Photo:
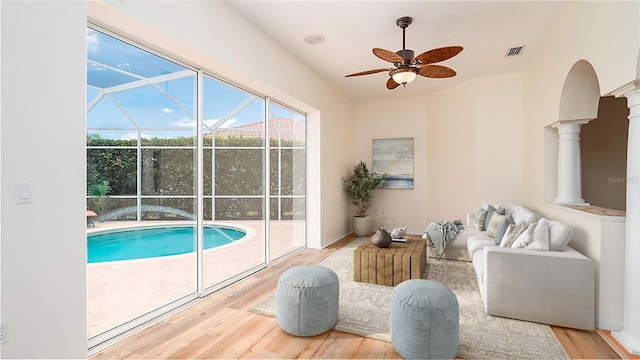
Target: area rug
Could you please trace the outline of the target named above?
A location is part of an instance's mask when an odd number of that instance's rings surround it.
[[[458,357],[469,359],[569,359],[568,355],[548,325],[491,316],[485,313],[472,264],[468,262],[443,260],[429,258],[424,278],[441,282],[451,289],[457,297],[460,309],[459,342]],[[336,272],[339,278],[339,320],[334,330],[384,341],[390,342],[390,306],[393,287],[353,281],[353,250],[364,241],[369,241],[369,238],[359,238],[320,263]],[[249,309],[250,312],[275,317],[275,293]]]

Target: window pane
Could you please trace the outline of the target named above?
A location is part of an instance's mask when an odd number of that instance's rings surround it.
[[[216,195],[223,195],[227,196],[232,195],[242,196],[253,195],[261,195],[264,193],[263,180],[263,155],[264,151],[260,149],[216,149],[215,154],[215,189]]]
[[[195,150],[191,149],[142,149],[142,195],[194,195],[195,191],[194,176],[195,172],[194,167],[194,162]]]
[[[88,195],[94,195],[101,190],[98,186],[108,185],[108,191],[106,195],[136,195],[137,163],[137,151],[134,149],[123,149],[112,148],[108,149],[87,149],[87,189]]]
[[[250,269],[261,266],[265,263],[265,242],[264,229],[265,225],[263,210],[265,199],[264,179],[265,99],[209,77],[204,77],[203,105],[204,181],[204,218],[215,223],[222,220],[224,225],[243,229],[245,236],[237,241],[220,248],[205,250],[203,256],[203,282],[206,288],[217,284]]]
[[[133,326],[131,321],[174,302],[196,294],[195,225],[195,198],[196,95],[197,73],[162,57],[92,29],[87,29],[87,185],[88,192],[87,207],[100,215],[87,230],[88,265],[88,335],[90,339],[108,330],[125,331]],[[97,263],[92,260],[102,245],[108,245],[109,254],[122,254]],[[100,242],[93,235],[94,230],[101,233]],[[187,253],[175,252],[176,248],[190,249]]]
[[[269,225],[270,237],[270,259],[274,260],[305,245],[305,221],[306,217],[305,198],[305,176],[306,172],[305,151],[305,116],[273,102],[269,106],[269,122],[270,172],[270,216],[271,220]]]

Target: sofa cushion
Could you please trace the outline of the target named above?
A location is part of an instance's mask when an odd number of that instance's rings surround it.
[[[494,246],[494,240],[486,235],[480,234],[482,235],[471,236],[467,241],[467,249],[470,259],[473,259],[476,252],[481,251],[487,246]]]
[[[568,244],[573,234],[573,230],[559,221],[548,221],[549,239],[549,250],[554,251],[564,251]]]
[[[512,207],[510,214],[512,215],[514,220],[517,225],[522,222],[533,223],[537,222],[539,218],[539,215],[522,206],[517,205]]]

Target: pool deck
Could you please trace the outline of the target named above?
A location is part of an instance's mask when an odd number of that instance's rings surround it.
[[[88,338],[92,337],[112,328],[196,291],[196,269],[197,259],[195,253],[154,258],[87,264],[88,322]],[[245,230],[248,236],[231,244],[205,250],[203,256],[203,288],[208,288],[244,271],[264,263],[264,221],[235,221],[205,222],[205,224],[215,224],[232,226]],[[275,259],[305,246],[305,221],[271,221],[270,258]],[[144,226],[194,225],[194,221],[147,221],[139,222],[115,221],[113,222],[95,222],[95,227],[87,227],[87,234],[110,230]]]

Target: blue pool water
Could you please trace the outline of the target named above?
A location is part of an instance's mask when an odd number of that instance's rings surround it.
[[[164,227],[160,228],[143,228],[125,231],[87,235],[88,263],[92,263],[157,257],[183,254],[195,251],[194,227]],[[204,227],[204,250],[231,243],[244,237],[246,233],[240,230],[215,226]]]

